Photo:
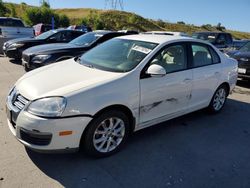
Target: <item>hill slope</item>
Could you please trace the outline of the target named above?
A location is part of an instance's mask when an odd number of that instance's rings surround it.
[[[144,18],[136,14],[128,12],[111,10],[104,10],[80,8],[78,9],[56,9],[55,11],[60,14],[65,14],[71,19],[72,23],[78,23],[85,17],[91,14],[91,12],[95,12],[99,16],[105,19],[108,29],[124,29],[122,28],[134,29],[142,31],[155,30],[164,30],[173,31],[186,32],[190,34],[197,31],[218,31],[216,27],[206,26],[201,27],[193,25],[187,24],[181,24],[158,21],[153,20]],[[224,31],[229,32],[237,39],[250,39],[250,33],[230,30],[226,30]],[[106,22],[111,22],[109,24]]]
[[[187,24],[181,23],[183,24],[165,22],[160,20],[159,21],[144,18],[136,14],[128,12],[122,11],[108,10],[104,10],[84,8],[80,8],[78,9],[55,9],[55,12],[59,14],[64,14],[70,18],[71,24],[80,24],[84,18],[91,16],[91,15],[99,18],[102,22],[102,28],[107,29],[117,30],[126,29],[130,29],[142,31],[159,30],[174,31],[185,32],[190,34],[197,31],[219,31],[214,27],[210,25],[205,25],[201,27],[193,25]],[[14,9],[16,16],[22,18],[26,9],[32,7],[23,3],[20,4],[6,3],[5,4],[10,10]],[[230,30],[226,30],[224,31],[229,32],[237,39],[250,39],[250,33]]]

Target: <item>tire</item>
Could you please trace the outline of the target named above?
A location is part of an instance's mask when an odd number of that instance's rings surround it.
[[[28,65],[24,65],[24,69],[27,73],[28,72],[31,70],[26,66]]]
[[[83,136],[82,141],[82,145],[84,150],[88,155],[99,158],[106,157],[111,155],[119,151],[125,143],[128,137],[129,133],[129,121],[128,117],[122,112],[113,110],[105,112],[94,119],[92,121],[88,126]]]
[[[208,107],[208,111],[211,113],[215,113],[213,114],[220,112],[224,106],[226,102],[228,94],[229,94],[228,88],[224,85],[221,85],[215,92],[211,101]]]

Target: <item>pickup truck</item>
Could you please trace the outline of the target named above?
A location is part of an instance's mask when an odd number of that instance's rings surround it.
[[[21,19],[8,17],[0,17],[0,54],[3,54],[3,50],[2,48],[4,43],[9,40],[17,38],[32,37],[34,36],[34,31],[32,27],[25,27],[25,26]]]
[[[230,33],[222,32],[196,32],[192,34],[192,37],[198,39],[204,40],[211,43],[219,49],[220,51],[225,52],[232,48],[233,46],[233,39],[231,34]]]

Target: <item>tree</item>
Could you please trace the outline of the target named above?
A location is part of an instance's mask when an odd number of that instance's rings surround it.
[[[45,0],[42,0],[40,1],[41,7],[50,8],[50,6],[49,2]]]
[[[26,10],[23,17],[24,21],[29,25],[34,25],[39,23],[50,24],[51,24],[52,20],[52,17],[54,17],[56,27],[67,27],[69,24],[69,19],[67,16],[63,15],[56,14],[54,11],[46,6],[42,6],[41,8],[35,7],[31,7]]]
[[[223,27],[221,23],[218,23],[216,27],[217,30],[222,31],[226,29],[224,26]]]
[[[82,24],[92,27],[94,29],[99,30],[104,28],[104,24],[102,19],[99,14],[95,11],[90,11],[89,15],[88,15],[84,18],[82,20],[81,24]]]
[[[15,6],[12,4],[9,5],[9,9],[10,11],[9,16],[13,17],[17,17]]]
[[[177,24],[185,25],[185,22],[181,21],[178,21]]]
[[[9,11],[5,5],[4,4],[2,0],[0,0],[0,16],[6,16],[6,15]]]

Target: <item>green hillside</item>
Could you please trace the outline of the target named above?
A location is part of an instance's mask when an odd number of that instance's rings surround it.
[[[202,27],[197,26],[188,24],[183,24],[171,23],[162,21],[158,21],[144,18],[136,14],[128,12],[111,10],[105,10],[91,9],[81,8],[79,9],[60,9],[54,10],[58,13],[67,15],[73,23],[78,23],[85,17],[91,14],[91,12],[94,12],[100,16],[108,26],[107,29],[120,29],[124,28],[131,29],[135,29],[140,31],[159,30],[173,31],[186,32],[190,34],[197,31],[218,31],[216,28],[209,25],[205,25]],[[229,32],[237,39],[250,39],[250,33],[229,30],[224,31]]]
[[[91,20],[95,21],[98,20],[99,24],[93,23],[94,29],[98,24],[98,29],[109,29],[113,30],[130,29],[141,31],[159,30],[174,31],[185,32],[190,34],[197,31],[218,31],[216,28],[208,24],[200,27],[191,24],[179,23],[175,23],[165,22],[161,20],[156,20],[148,19],[133,13],[123,11],[107,10],[103,10],[84,8],[77,9],[55,9],[55,12],[59,14],[63,14],[69,17],[71,24],[78,24],[82,23],[84,19],[88,18],[88,23],[92,24]],[[21,4],[5,3],[8,8],[14,10],[17,17],[22,17],[26,9],[30,6],[23,3]],[[243,32],[237,31],[225,30],[223,31],[229,32],[237,39],[250,39],[250,33]]]

